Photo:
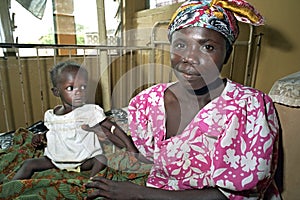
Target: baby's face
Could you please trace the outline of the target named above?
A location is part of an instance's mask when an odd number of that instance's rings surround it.
[[[58,85],[57,85],[62,103],[66,104],[73,107],[74,108],[79,107],[85,104],[86,103],[87,93],[87,83],[88,81],[87,74],[79,70],[73,70],[71,71],[63,71],[61,75],[60,76],[61,79]]]

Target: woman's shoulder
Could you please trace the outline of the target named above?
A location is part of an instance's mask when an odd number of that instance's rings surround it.
[[[136,97],[148,95],[154,95],[155,93],[158,94],[163,94],[170,84],[171,83],[158,83],[160,84],[156,84],[145,89],[135,96]]]
[[[131,99],[129,105],[142,104],[146,104],[151,103],[149,104],[156,105],[161,104],[162,99],[163,101],[164,94],[166,90],[169,86],[172,83],[160,83],[149,87],[142,91]]]
[[[156,84],[152,86],[149,86],[151,87],[145,89],[144,91],[149,93],[150,92],[163,92],[167,89],[170,84],[171,83],[159,83],[157,84]]]
[[[227,80],[226,91],[226,95],[228,95],[236,99],[255,98],[269,98],[269,96],[265,93],[258,89],[248,86],[246,86],[240,83],[235,82],[231,80]]]

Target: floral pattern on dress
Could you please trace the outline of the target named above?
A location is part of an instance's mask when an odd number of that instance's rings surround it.
[[[134,142],[141,153],[154,163],[147,181],[148,186],[170,190],[199,189],[206,187],[217,187],[231,199],[242,199],[249,193],[260,198],[272,182],[277,160],[278,122],[272,101],[268,96],[261,92],[252,88],[246,87],[228,80],[225,88],[221,95],[202,108],[181,134],[166,139],[164,96],[164,92],[172,83],[155,85],[143,91],[131,100],[128,108],[129,114],[129,127]],[[275,188],[274,194],[278,194]]]

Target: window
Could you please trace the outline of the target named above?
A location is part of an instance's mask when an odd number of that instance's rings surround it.
[[[79,34],[84,37],[84,43],[81,44],[99,44],[98,37],[98,33],[97,10],[96,1],[92,0],[85,1],[79,0],[73,0],[74,2],[74,14],[77,32],[77,38]],[[109,0],[105,0],[105,14],[106,22],[107,36],[110,37],[114,36],[114,34],[117,28],[119,21],[118,23],[118,19],[115,18],[119,3],[115,1]]]
[[[158,0],[152,1],[154,0],[149,0],[150,9],[159,7],[167,5],[175,4],[176,3],[183,2],[186,0]]]
[[[11,0],[11,5],[10,14],[15,13],[15,24],[16,28],[13,33],[15,42],[22,44],[55,44],[53,11],[52,0],[47,0],[47,2],[43,18],[39,19],[33,15],[15,0]],[[96,0],[73,0],[74,9],[73,11],[76,33],[76,40],[77,44],[99,44],[98,39],[98,23]],[[113,36],[118,26],[119,21],[115,18],[118,6],[118,2],[110,0],[105,0],[106,17],[107,35],[109,36]],[[19,56],[29,56],[36,55],[35,49],[20,49]],[[54,51],[50,49],[39,49],[39,55],[53,55]]]
[[[15,0],[11,0],[11,6],[10,13],[15,13],[15,25],[16,27],[13,33],[15,43],[26,44],[54,44],[54,27],[53,22],[52,5],[52,1],[48,0],[46,6],[43,18],[39,19],[32,14],[27,10],[20,4]],[[36,50],[29,48],[19,49],[19,56],[29,56],[36,55]],[[52,53],[45,49],[46,50],[41,50],[40,54],[45,55],[54,54]]]
[[[12,0],[11,3],[11,13],[15,13],[15,25],[17,26],[14,32],[14,38],[15,42],[21,43],[38,44],[44,42],[48,44],[54,44],[54,27],[53,22],[52,5],[52,1],[50,0],[47,1],[46,8],[42,19],[37,18],[16,1]]]

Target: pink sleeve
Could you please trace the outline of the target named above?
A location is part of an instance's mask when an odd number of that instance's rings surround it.
[[[254,194],[258,195],[263,194],[271,182],[276,169],[277,153],[278,130],[279,128],[277,118],[273,104],[270,98],[260,93],[259,95],[249,98],[245,104],[238,105],[237,109],[229,119],[225,126],[225,132],[218,141],[215,146],[216,150],[213,156],[213,171],[212,178],[214,182],[218,187],[226,189],[229,199],[243,199],[242,196],[249,194]]]
[[[129,113],[128,119],[129,129],[134,143],[137,148],[138,148],[139,152],[143,154],[148,160],[153,161],[153,154],[154,150],[153,135],[152,131],[148,131],[148,127],[150,126],[149,113],[148,114],[149,110],[147,99],[147,94],[142,92],[131,100],[128,107],[128,115]]]

